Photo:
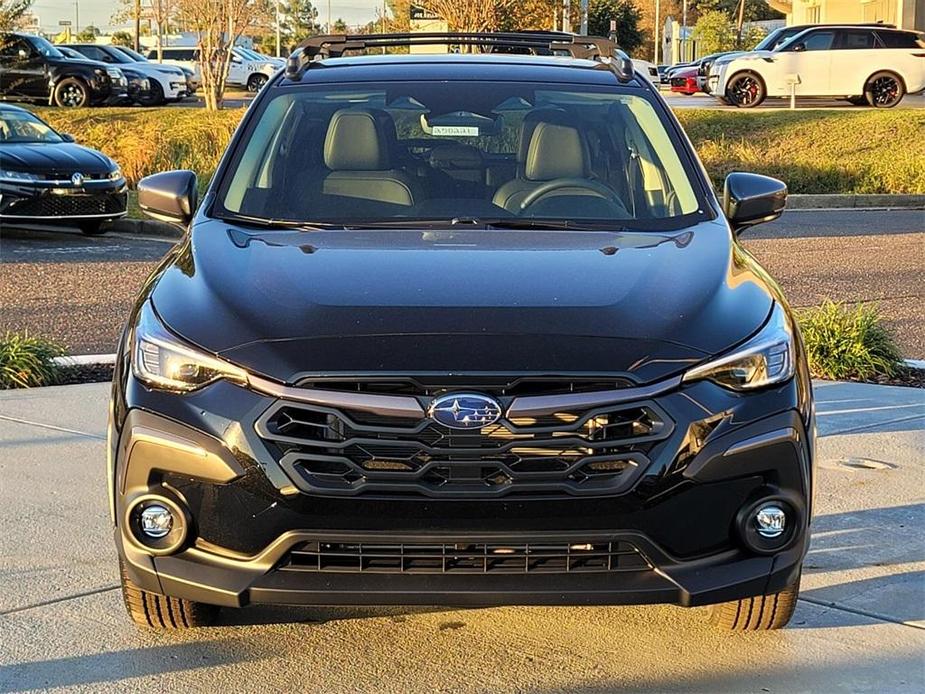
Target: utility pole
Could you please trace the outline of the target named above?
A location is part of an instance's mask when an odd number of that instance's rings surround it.
[[[76,34],[80,32],[79,5],[79,0],[75,0],[75,27],[74,29]]]
[[[135,0],[134,5],[134,49],[137,53],[141,51],[140,39],[141,21],[141,0]]]
[[[744,19],[745,0],[740,0],[738,9],[737,28],[737,32],[736,47],[738,50],[742,50],[742,34]]]
[[[580,5],[580,12],[581,16],[580,25],[580,35],[588,35],[588,20],[589,0],[581,0]]]
[[[276,16],[276,57],[281,57],[281,13],[280,4],[281,0],[276,0],[275,4]]]
[[[327,5],[327,28],[326,33],[330,34],[333,32],[332,21],[331,0],[328,0]]]
[[[660,56],[661,52],[660,39],[660,0],[655,0],[654,38],[654,61],[657,65],[661,63]]]
[[[687,24],[688,0],[683,0],[682,11],[681,48],[682,46],[681,57],[682,62],[683,62],[689,59],[687,53],[688,53]]]
[[[562,13],[562,25],[563,23],[562,31],[567,32],[571,32],[570,5],[570,0],[563,0]]]

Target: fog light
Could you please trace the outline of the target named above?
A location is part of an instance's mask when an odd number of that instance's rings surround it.
[[[173,516],[170,510],[164,506],[157,504],[153,504],[144,508],[139,515],[139,523],[141,531],[147,536],[155,539],[165,537],[170,531],[173,525]]]
[[[784,533],[786,524],[786,513],[780,506],[774,505],[766,505],[758,509],[755,515],[755,521],[758,534],[763,537],[771,539],[779,537]]]

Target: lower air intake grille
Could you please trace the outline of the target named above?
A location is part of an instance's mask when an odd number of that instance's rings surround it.
[[[591,542],[577,540],[572,542],[466,543],[404,543],[388,544],[309,541],[296,546],[280,568],[295,571],[360,573],[358,572],[435,574],[458,573],[480,574],[493,573],[523,574],[528,573],[564,573],[642,571],[652,567],[633,544],[615,541]]]
[[[124,193],[108,193],[106,194],[71,195],[45,195],[28,198],[10,204],[4,213],[11,216],[36,217],[70,217],[95,216],[111,214],[116,215],[126,211],[126,197]]]

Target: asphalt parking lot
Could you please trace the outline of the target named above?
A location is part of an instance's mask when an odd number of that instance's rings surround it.
[[[224,611],[218,626],[191,633],[158,634],[136,630],[123,612],[105,497],[105,425],[108,385],[98,384],[0,392],[0,499],[8,532],[0,534],[0,692],[41,690],[195,692],[313,691],[606,692],[619,690],[721,692],[920,692],[925,690],[925,505],[925,405],[921,390],[857,384],[817,383],[816,390],[819,430],[817,507],[812,546],[804,566],[803,589],[791,627],[779,632],[732,635],[708,628],[703,611],[669,607],[437,609],[263,608]]]
[[[781,283],[791,303],[797,306],[815,306],[826,298],[877,303],[907,358],[925,359],[925,320],[921,308],[925,293],[925,210],[871,211],[844,210],[787,212],[781,220],[746,232],[745,245]],[[61,341],[75,354],[111,353],[114,348],[134,296],[161,256],[171,247],[171,241],[112,234],[92,239],[71,231],[36,231],[5,226],[0,233],[0,324],[4,329],[24,330]]]

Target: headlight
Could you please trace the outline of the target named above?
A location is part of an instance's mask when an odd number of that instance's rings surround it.
[[[106,72],[108,76],[116,80],[120,80],[123,78],[123,74],[120,69],[111,67],[106,69]]]
[[[737,348],[730,354],[689,370],[683,377],[684,382],[708,379],[722,386],[739,391],[755,389],[783,382],[791,378],[795,369],[795,356],[793,328],[782,306],[775,302],[769,319],[762,329],[745,344]]]
[[[110,180],[118,180],[124,177],[120,168],[117,167],[116,169],[112,171],[107,175]]]
[[[202,352],[192,346],[182,343],[179,338],[169,332],[156,315],[149,300],[143,306],[134,329],[132,367],[134,375],[140,380],[151,387],[184,392],[192,391],[221,379],[243,384],[247,383],[247,375],[244,370],[225,361]]]
[[[29,173],[9,170],[0,170],[0,179],[10,182],[17,183],[33,182],[43,180],[42,176]]]

